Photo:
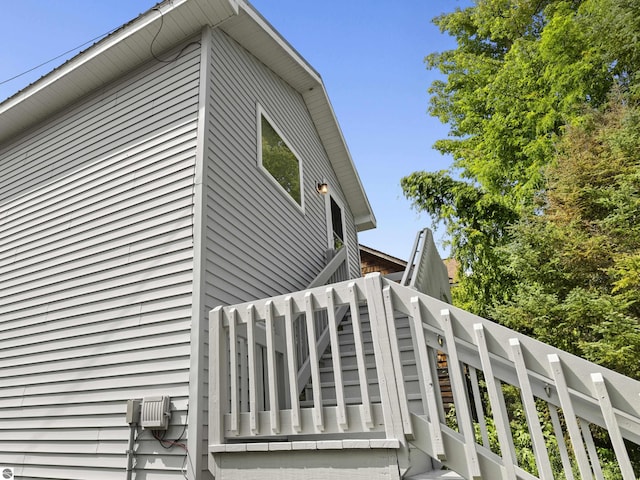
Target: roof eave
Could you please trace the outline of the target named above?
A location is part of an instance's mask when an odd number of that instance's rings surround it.
[[[8,141],[14,136],[61,110],[65,106],[106,85],[123,73],[152,58],[150,46],[162,20],[162,34],[153,42],[154,52],[162,52],[193,36],[205,26],[218,26],[285,80],[302,95],[354,217],[358,231],[375,228],[376,220],[337,121],[320,75],[298,53],[249,3],[243,0],[165,0],[10,98],[0,105],[0,143]]]
[[[150,47],[153,37],[160,27],[162,21],[162,33],[153,43],[154,51],[161,52],[194,35],[205,25],[215,25],[237,13],[239,8],[237,0],[219,0],[215,2],[204,0],[166,0],[125,25],[0,104],[0,142],[7,141],[20,132],[50,116],[69,104],[109,83],[123,73],[152,58]]]
[[[221,28],[246,49],[269,67],[302,95],[323,145],[338,179],[346,200],[353,214],[357,230],[362,231],[375,228],[376,220],[335,115],[320,75],[301,56],[250,4],[243,2],[238,16],[225,23]]]

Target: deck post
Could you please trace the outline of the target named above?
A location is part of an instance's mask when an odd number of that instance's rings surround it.
[[[209,352],[209,356],[210,360],[217,359],[215,363],[211,361],[210,365],[217,365],[218,369],[210,369],[210,389],[209,393],[211,404],[209,423],[210,434],[209,435],[209,443],[218,444],[223,444],[225,439],[224,414],[224,405],[226,405],[228,387],[227,380],[229,376],[227,356],[228,344],[223,325],[224,316],[222,307],[217,307],[210,313]]]
[[[373,273],[365,276],[365,286],[375,357],[386,434],[388,438],[400,440],[401,444],[405,444],[405,440],[403,428],[403,421],[400,406],[400,401],[396,387],[397,383],[403,379],[396,379],[390,345],[390,340],[386,323],[387,319],[382,291],[382,285],[380,273]]]

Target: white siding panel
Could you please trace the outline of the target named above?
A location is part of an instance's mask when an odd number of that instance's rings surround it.
[[[5,217],[2,223],[5,227],[5,241],[20,241],[21,237],[33,235],[57,224],[68,222],[69,217],[75,217],[102,209],[105,202],[117,203],[119,199],[134,198],[145,192],[153,191],[158,182],[166,183],[170,174],[177,180],[190,175],[190,166],[191,147],[187,144],[184,153],[167,147],[161,157],[157,155],[151,158],[147,167],[135,165],[135,170],[129,166],[109,175],[103,170],[75,184],[75,188],[62,192],[57,197],[54,192],[39,193],[39,202],[35,202],[28,208],[23,204]],[[29,223],[19,222],[26,216],[30,217]],[[186,136],[192,132],[186,132]]]
[[[16,365],[3,367],[3,377],[8,383],[14,378],[23,377],[29,375],[49,374],[53,368],[58,372],[75,372],[80,370],[86,365],[87,357],[80,357],[76,354],[71,358],[55,360],[51,362],[41,363],[26,364],[22,362]],[[127,365],[131,364],[160,361],[164,361],[167,358],[178,358],[183,352],[181,345],[165,345],[162,350],[152,349],[145,349],[129,350],[127,358]],[[100,362],[101,368],[105,368],[109,366],[116,366],[118,369],[123,364],[120,352],[113,353],[104,353],[100,355]],[[90,355],[94,357],[97,355]]]
[[[123,477],[129,429],[124,417],[127,399],[161,395],[172,396],[172,419],[167,438],[178,438],[187,420],[193,265],[193,199],[200,55],[198,46],[192,45],[173,63],[151,63],[98,92],[10,144],[0,146],[0,330],[3,354],[0,358],[0,464],[14,466],[19,477],[58,479],[110,479]],[[186,453],[178,448],[165,450],[146,432],[139,432],[137,467],[148,479],[181,478]]]
[[[212,79],[209,130],[211,141],[208,169],[210,189],[207,196],[208,218],[207,240],[210,257],[207,271],[208,307],[279,294],[304,288],[324,266],[324,253],[327,248],[327,231],[324,198],[314,189],[318,181],[327,179],[334,196],[346,203],[339,189],[337,180],[301,95],[263,64],[218,29],[212,32]],[[304,212],[297,208],[270,180],[258,166],[257,105],[263,108],[300,158],[303,174],[302,192]],[[354,223],[350,212],[345,211],[345,220],[352,275],[359,276],[359,267]]]

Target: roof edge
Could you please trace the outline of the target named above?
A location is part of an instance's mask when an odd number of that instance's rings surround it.
[[[375,228],[376,220],[344,138],[320,75],[258,11],[246,0],[164,0],[42,77],[0,104],[0,142],[10,141],[11,137],[30,128],[74,102],[107,84],[122,74],[151,59],[149,38],[164,20],[164,36],[157,42],[158,50],[170,48],[199,31],[205,26],[219,27],[279,75],[302,95],[355,220],[357,231]],[[252,29],[249,35],[245,29],[248,25]]]
[[[78,54],[5,100],[0,105],[0,142],[5,141],[22,130],[34,125],[63,108],[67,104],[76,100],[110,82],[120,74],[152,58],[145,34],[149,28],[162,20],[166,20],[189,3],[198,8],[199,18],[191,17],[191,23],[186,27],[195,34],[205,25],[216,25],[230,17],[238,14],[241,0],[218,0],[214,2],[206,0],[164,0]],[[114,68],[110,75],[96,76],[92,71],[100,58],[112,54],[125,45],[129,50],[129,63],[122,62],[120,70]],[[185,39],[178,37],[173,33],[159,42],[161,49]]]

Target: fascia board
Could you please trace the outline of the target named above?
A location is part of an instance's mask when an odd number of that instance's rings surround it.
[[[358,231],[370,230],[376,227],[376,219],[349,151],[333,109],[323,84],[320,84],[317,88],[304,92],[303,96],[322,142],[340,183],[341,188],[353,214]]]
[[[250,5],[243,0],[166,0],[141,15],[7,100],[0,105],[0,143],[45,119],[70,104],[151,58],[151,41],[163,21],[163,35],[154,44],[158,51],[171,47],[197,33],[204,25],[216,26],[224,22],[222,29],[291,85],[303,96],[356,221],[358,231],[374,228],[376,221],[338,124],[320,76],[286,40]]]

